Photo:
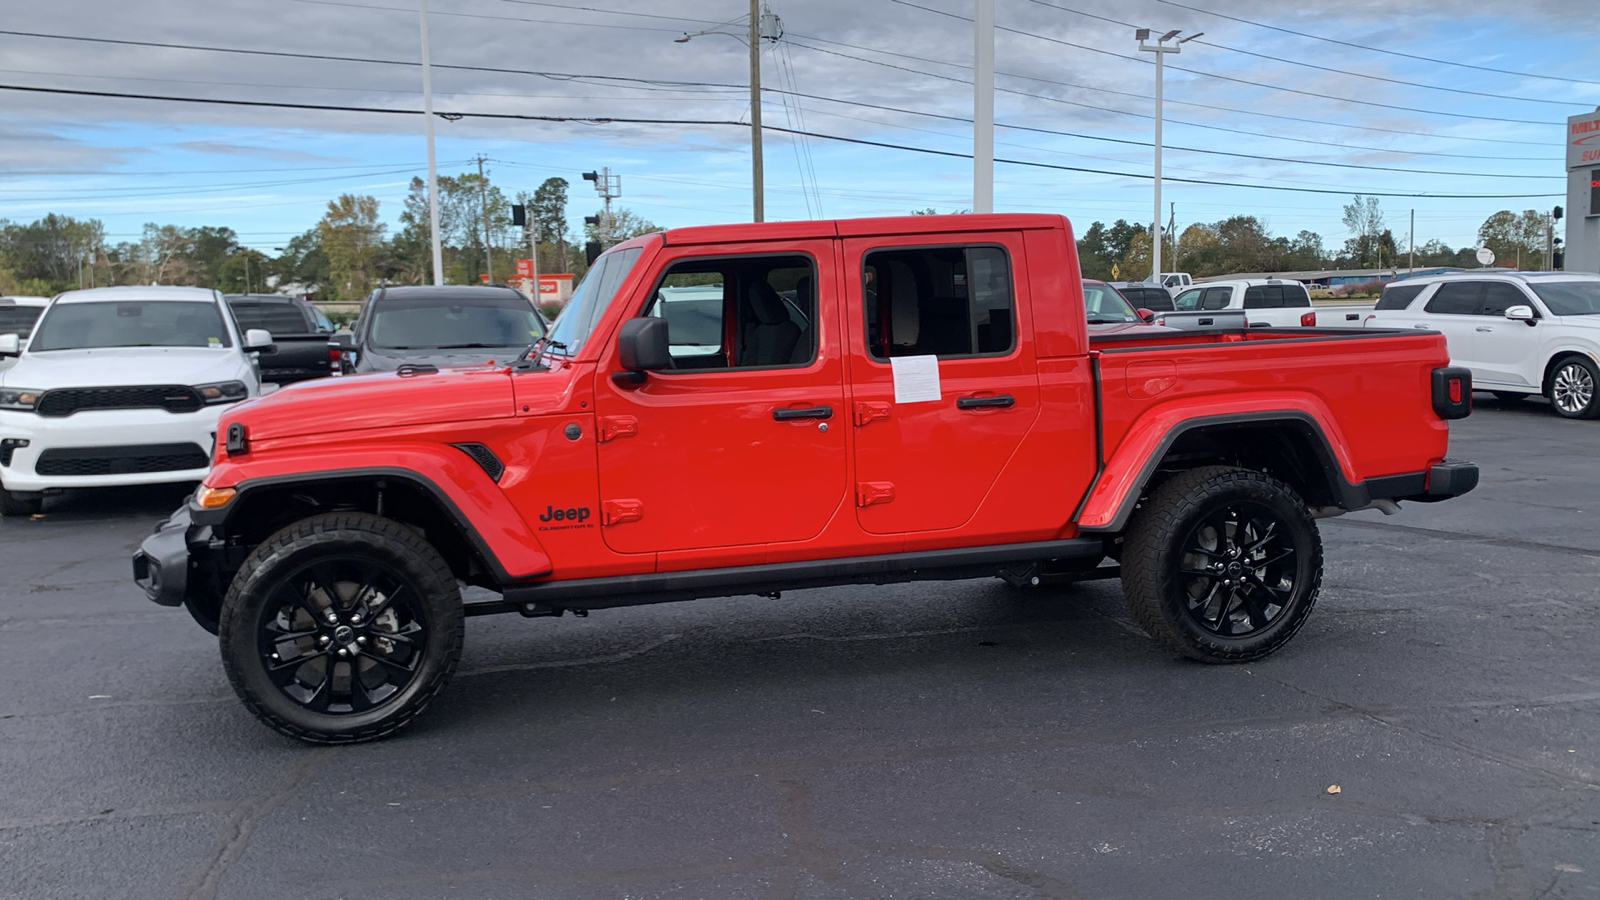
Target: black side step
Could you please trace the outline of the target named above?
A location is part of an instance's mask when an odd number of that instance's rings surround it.
[[[545,610],[597,609],[856,584],[887,584],[931,580],[951,580],[995,576],[998,567],[1010,563],[1067,559],[1101,559],[1105,546],[1099,536],[1063,540],[855,557],[563,581],[556,580],[506,587],[501,600],[466,605],[466,616]]]

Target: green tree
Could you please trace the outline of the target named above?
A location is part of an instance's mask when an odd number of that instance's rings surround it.
[[[619,243],[637,236],[663,230],[662,227],[650,222],[628,209],[618,208],[613,210],[609,236],[611,244]],[[592,225],[585,223],[585,240],[594,241],[602,241],[601,225]],[[597,211],[594,217],[603,221],[604,217],[603,211]]]
[[[0,260],[18,285],[28,284],[34,292],[51,293],[78,287],[80,273],[87,261],[91,267],[104,242],[103,224],[98,220],[80,220],[51,213],[29,224],[11,223],[0,219]]]
[[[1514,266],[1521,269],[1538,269],[1543,267],[1546,238],[1546,224],[1543,215],[1535,210],[1527,210],[1519,214],[1504,209],[1488,217],[1478,230],[1479,245],[1487,247],[1496,254],[1496,266]]]
[[[1153,260],[1152,254],[1153,246],[1148,232],[1139,229],[1130,239],[1126,250],[1117,264],[1119,280],[1143,281],[1150,274]]]
[[[1384,230],[1384,217],[1377,197],[1355,195],[1352,202],[1343,207],[1343,223],[1352,236],[1346,241],[1343,258],[1351,268],[1374,268],[1379,266],[1380,240]],[[1388,243],[1392,258],[1392,235]]]
[[[329,202],[327,211],[317,226],[319,242],[328,259],[332,293],[337,299],[358,301],[364,298],[373,285],[383,249],[382,235],[386,226],[377,220],[379,204],[375,197],[345,194]]]

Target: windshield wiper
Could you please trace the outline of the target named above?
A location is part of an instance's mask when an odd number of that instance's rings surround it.
[[[513,363],[513,368],[536,368],[540,367],[545,354],[551,350],[566,350],[566,344],[551,340],[547,334],[530,343]]]

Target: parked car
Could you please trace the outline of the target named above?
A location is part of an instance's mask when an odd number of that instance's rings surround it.
[[[0,335],[16,334],[24,344],[27,340],[37,320],[49,302],[49,298],[36,296],[0,296]],[[14,364],[15,357],[0,357],[0,372]]]
[[[1161,273],[1160,285],[1172,289],[1181,289],[1190,286],[1194,283],[1189,273],[1177,272]]]
[[[335,337],[343,350],[342,370],[347,373],[393,371],[406,364],[446,367],[479,364],[491,359],[509,361],[546,333],[547,326],[541,314],[523,294],[511,288],[492,286],[404,286],[382,288],[372,293],[348,337]]]
[[[1475,387],[1491,391],[1502,400],[1515,400],[1542,394],[1550,399],[1555,413],[1568,418],[1600,418],[1600,308],[1600,276],[1565,272],[1543,273],[1472,271],[1413,278],[1387,286],[1366,324],[1373,327],[1437,330],[1445,335],[1453,364],[1472,370]]]
[[[260,329],[271,333],[276,352],[260,359],[260,375],[263,382],[281,385],[340,373],[340,349],[332,340],[337,329],[324,313],[303,298],[271,294],[227,294],[225,299],[241,330]]]
[[[260,393],[252,352],[270,350],[272,335],[262,330],[239,332],[219,293],[201,288],[144,286],[69,291],[55,298],[23,348],[18,334],[0,335],[0,357],[17,357],[15,364],[0,375],[0,515],[13,516],[37,513],[47,489],[199,481],[209,469],[218,419],[224,408]]]
[[[1181,320],[1222,311],[1243,311],[1250,326],[1311,326],[1316,324],[1316,314],[1313,310],[1308,291],[1299,281],[1275,279],[1242,279],[1207,282],[1181,291],[1174,299],[1174,311],[1159,318],[1164,324],[1177,326]]]
[[[322,381],[264,397],[227,416],[225,455],[194,497],[143,542],[131,573],[151,598],[218,626],[221,661],[245,706],[268,726],[309,743],[346,743],[383,738],[407,726],[440,694],[462,655],[465,616],[517,613],[527,617],[825,586],[997,576],[1021,587],[1042,577],[1120,578],[1132,617],[1171,652],[1209,663],[1245,663],[1271,655],[1299,632],[1318,596],[1324,562],[1315,517],[1459,496],[1476,486],[1477,466],[1446,459],[1450,420],[1469,414],[1470,374],[1450,367],[1442,336],[1414,331],[1293,329],[1266,341],[1168,333],[1156,345],[1088,331],[1076,248],[1064,216],[1010,214],[706,226],[641,235],[601,254],[539,353],[503,370],[463,369]],[[718,322],[691,346],[705,365],[679,367],[667,319],[649,314],[677,275],[725,286],[703,312]],[[786,291],[813,327],[808,334],[782,309]],[[499,595],[462,598],[463,581]]]
[[[1108,283],[1114,288],[1136,309],[1147,309],[1153,312],[1165,312],[1174,310],[1173,297],[1171,290],[1160,285],[1148,282],[1123,282],[1116,281]]]

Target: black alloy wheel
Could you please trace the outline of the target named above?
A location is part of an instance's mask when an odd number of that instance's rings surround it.
[[[287,697],[309,711],[339,716],[368,711],[396,698],[417,678],[428,644],[426,613],[415,601],[419,591],[403,574],[380,562],[360,557],[328,557],[306,564],[277,582],[259,613],[256,644],[268,677]]]
[[[225,669],[238,695],[259,719],[284,734],[313,743],[347,743],[383,738],[410,723],[446,685],[458,662],[462,646],[463,614],[457,581],[435,548],[421,535],[401,523],[362,513],[336,513],[308,518],[285,528],[254,549],[234,578],[222,606],[219,635]]]
[[[1317,528],[1304,501],[1288,485],[1260,471],[1213,466],[1179,472],[1144,497],[1125,534],[1122,564],[1124,594],[1132,614],[1150,635],[1180,655],[1211,663],[1243,662],[1266,657],[1288,642],[1301,627],[1315,603],[1321,582],[1322,554]]]
[[[1187,597],[1184,610],[1192,621],[1210,633],[1232,638],[1247,637],[1269,628],[1285,611],[1294,594],[1297,571],[1296,548],[1273,510],[1259,503],[1242,501],[1224,506],[1195,524],[1183,544],[1177,576]]]

